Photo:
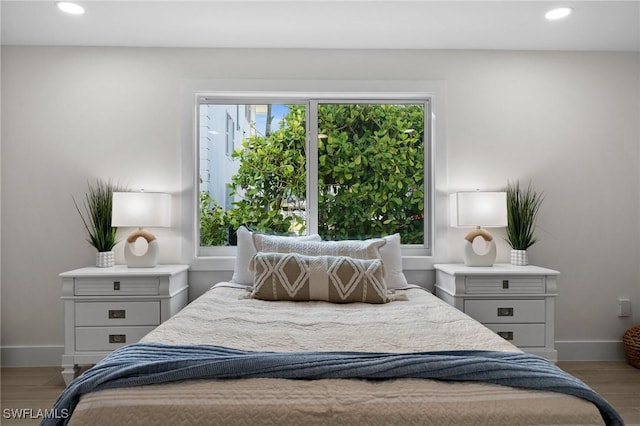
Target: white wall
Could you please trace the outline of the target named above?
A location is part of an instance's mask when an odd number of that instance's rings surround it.
[[[1,195],[2,333],[3,363],[30,363],[16,358],[30,353],[31,363],[58,364],[63,342],[63,317],[58,272],[93,264],[94,251],[87,243],[70,195],[83,196],[87,181],[99,177],[116,179],[131,189],[168,190],[184,201],[189,188],[183,178],[182,137],[183,133],[182,86],[185,81],[232,79],[438,80],[446,83],[447,170],[450,189],[500,189],[509,180],[531,180],[546,193],[538,229],[539,242],[529,251],[532,263],[560,270],[556,334],[561,359],[620,357],[620,335],[640,319],[640,173],[639,54],[601,53],[441,51],[241,50],[2,47],[2,96]],[[181,258],[186,237],[178,234],[181,206],[174,206],[174,228],[157,231],[161,247],[161,262],[189,262]],[[200,288],[231,275],[226,271],[214,273],[192,273],[192,283]],[[449,230],[451,262],[463,259],[459,244],[465,231]],[[632,298],[635,318],[617,318],[617,298]],[[508,262],[508,245],[499,243],[499,261]],[[432,273],[411,271],[419,279],[432,277]],[[116,262],[123,263],[120,250]]]

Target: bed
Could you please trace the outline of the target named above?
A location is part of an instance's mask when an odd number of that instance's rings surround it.
[[[580,425],[603,424],[603,415],[592,402],[563,393],[515,388],[495,384],[471,381],[451,381],[405,377],[393,379],[325,378],[307,380],[273,377],[212,379],[190,378],[175,381],[99,390],[82,394],[69,421],[69,425],[163,425],[185,425],[204,424],[227,425],[483,425],[548,424]],[[390,303],[333,303],[326,301],[263,300],[252,296],[252,287],[245,284],[220,282],[142,339],[141,345],[193,346],[222,347],[236,350],[275,353],[385,353],[394,354],[435,353],[443,351],[484,351],[519,355],[521,351],[473,319],[442,301],[425,289],[409,285],[387,291]]]

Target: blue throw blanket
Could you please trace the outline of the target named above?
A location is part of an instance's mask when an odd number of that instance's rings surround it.
[[[72,382],[59,397],[51,411],[55,415],[42,421],[42,426],[65,424],[82,394],[103,389],[151,384],[190,379],[284,378],[289,379],[323,379],[327,378],[374,379],[418,378],[457,381],[478,381],[519,388],[558,392],[576,396],[590,401],[596,405],[607,425],[624,425],[621,417],[608,402],[582,382],[541,357],[519,352],[469,351],[447,351],[412,353],[311,352],[254,352],[215,346],[187,345],[169,345],[150,343],[136,343],[116,350]]]

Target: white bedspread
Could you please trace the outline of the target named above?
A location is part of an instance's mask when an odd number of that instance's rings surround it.
[[[231,287],[227,284],[218,284],[215,289],[208,292],[177,314],[172,320],[161,325],[141,340],[168,343],[211,344],[249,350],[294,351],[366,351],[407,352],[456,349],[483,349],[503,351],[518,351],[517,348],[463,313],[421,288],[398,291],[399,300],[386,304],[336,304],[325,302],[295,302],[281,301],[273,302],[246,298],[246,290]]]
[[[307,381],[279,379],[245,379],[241,380],[192,380],[133,388],[111,389],[83,395],[71,419],[70,425],[200,425],[272,425],[276,426],[321,425],[482,425],[603,424],[595,405],[575,397],[547,392],[516,389],[490,384],[411,379],[376,381],[327,379]],[[246,298],[247,291],[223,283],[213,288],[145,337],[142,341],[181,344],[211,344],[250,350],[293,351],[371,351],[400,352],[463,349],[479,349],[513,351],[518,349],[466,315],[422,289],[399,290],[399,300],[383,305],[356,304],[338,305],[325,302],[271,302]]]

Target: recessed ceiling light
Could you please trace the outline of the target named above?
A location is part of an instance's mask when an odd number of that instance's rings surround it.
[[[65,2],[61,1],[56,3],[57,7],[61,10],[65,12],[70,14],[79,15],[84,14],[85,11],[83,7],[75,3],[69,2]]]
[[[545,18],[548,20],[556,20],[564,18],[571,14],[572,10],[571,8],[567,7],[562,7],[560,8],[552,9],[545,14]]]

